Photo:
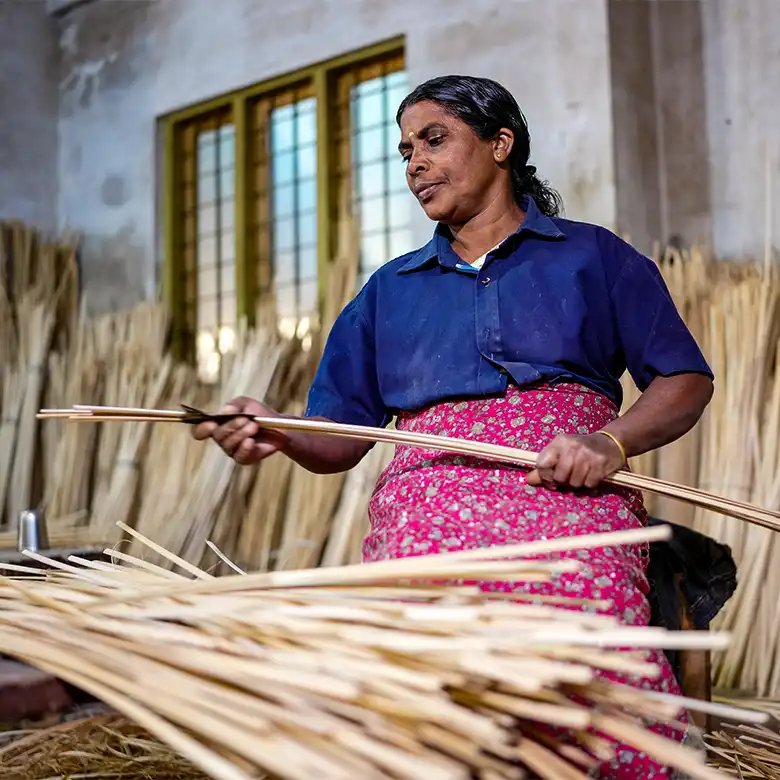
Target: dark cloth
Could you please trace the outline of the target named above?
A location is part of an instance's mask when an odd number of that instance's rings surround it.
[[[729,547],[689,528],[671,523],[649,516],[648,525],[670,525],[673,532],[671,540],[651,543],[647,572],[650,588],[651,624],[671,630],[679,630],[681,626],[681,595],[696,630],[705,630],[734,593],[737,586],[737,568]],[[679,679],[679,653],[667,650],[666,654]]]
[[[562,381],[576,382],[608,396],[619,408],[622,400],[620,379],[626,368],[641,391],[656,377],[691,372],[713,374],[678,312],[656,265],[604,227],[544,216],[530,197],[524,204],[527,215],[520,229],[487,255],[481,270],[462,262],[451,247],[449,229],[439,226],[428,245],[381,266],[343,311],[332,328],[309,396],[306,414],[354,424],[384,426],[399,411],[412,412],[446,400],[502,395],[511,379],[519,388]]]

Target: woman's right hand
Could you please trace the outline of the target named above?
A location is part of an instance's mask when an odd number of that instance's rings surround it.
[[[218,414],[238,414],[236,418],[222,425],[210,421],[194,426],[192,434],[196,440],[213,439],[227,455],[242,465],[252,465],[258,463],[272,454],[281,450],[285,443],[285,437],[280,431],[262,430],[252,418],[259,417],[281,417],[281,415],[258,401],[247,397],[239,397],[231,400]]]

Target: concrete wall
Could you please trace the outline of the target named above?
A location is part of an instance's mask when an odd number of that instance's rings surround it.
[[[85,276],[94,308],[107,309],[157,294],[159,150],[155,118],[174,109],[398,34],[406,37],[408,70],[413,84],[438,73],[463,72],[492,76],[507,85],[520,100],[531,125],[533,162],[562,193],[569,216],[604,224],[627,234],[644,250],[655,240],[704,241],[723,256],[762,255],[766,223],[774,224],[774,246],[780,245],[780,133],[780,4],[775,0],[716,0],[677,2],[610,0],[428,0],[300,0],[279,4],[254,0],[163,0],[0,0],[0,217],[18,217],[43,226],[73,227],[83,232]],[[431,227],[420,214],[415,225],[418,241],[426,239]],[[767,171],[771,174],[772,220],[765,219]]]
[[[661,198],[659,174],[658,99],[653,63],[652,12],[656,3],[609,0],[609,27],[616,198],[616,229],[642,251],[647,252],[661,236]]]
[[[57,32],[55,23],[47,14],[44,0],[0,0],[0,219],[20,219],[44,229],[53,230],[56,226],[57,176],[57,93],[56,86]]]
[[[762,256],[765,231],[766,182],[768,170],[771,176],[770,198],[773,228],[773,246],[780,249],[780,5],[777,0],[745,0],[735,3],[730,0],[708,0],[702,3],[708,146],[710,166],[714,245],[723,256]]]
[[[412,84],[447,71],[493,76],[513,91],[527,114],[532,132],[532,156],[541,173],[561,190],[570,216],[613,226],[615,214],[606,0],[562,0],[501,2],[497,0],[330,0],[299,0],[282,4],[253,0],[114,0],[77,7],[61,19],[60,223],[85,230],[85,272],[94,307],[105,308],[154,294],[156,233],[155,207],[157,166],[155,118],[173,109],[400,34],[406,35],[408,68]],[[421,242],[429,237],[431,225],[420,217],[416,225]]]
[[[658,176],[660,199],[660,224],[657,239],[687,243],[696,242],[711,245],[713,240],[712,227],[712,192],[707,121],[707,102],[704,60],[704,38],[701,3],[696,2],[648,2],[650,10],[650,33],[653,56],[653,75],[656,98],[655,126],[657,130]]]

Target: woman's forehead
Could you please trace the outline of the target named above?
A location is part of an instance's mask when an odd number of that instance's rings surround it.
[[[424,127],[433,123],[446,126],[452,124],[453,118],[442,106],[430,101],[422,101],[406,107],[401,117],[401,127],[405,136],[412,132],[419,135]]]

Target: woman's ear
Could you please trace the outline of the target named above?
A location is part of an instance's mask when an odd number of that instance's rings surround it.
[[[497,162],[502,162],[506,160],[510,157],[514,142],[514,135],[512,131],[506,128],[501,128],[493,140],[494,150],[494,157]]]

